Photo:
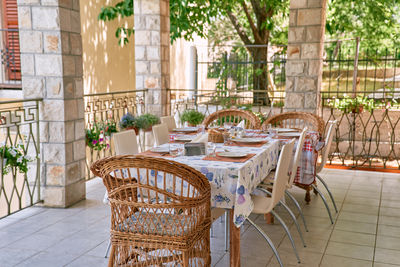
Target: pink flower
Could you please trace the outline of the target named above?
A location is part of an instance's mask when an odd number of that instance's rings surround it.
[[[97,140],[93,140],[92,143],[94,145],[95,145],[99,142]]]
[[[103,142],[103,140],[105,139],[101,138],[100,137],[99,142]]]

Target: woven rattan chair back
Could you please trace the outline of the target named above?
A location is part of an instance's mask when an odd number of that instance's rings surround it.
[[[250,129],[260,129],[261,123],[258,117],[253,113],[249,111],[236,109],[226,109],[218,111],[211,114],[205,118],[202,124],[206,127],[215,126],[222,126],[226,123],[239,124],[243,119],[245,122],[245,128]]]
[[[302,129],[306,127],[310,130],[319,132],[321,137],[324,133],[325,124],[322,118],[314,114],[305,112],[287,112],[280,114],[276,115],[269,118],[263,123],[262,127],[265,131],[270,124],[274,127],[295,128]]]
[[[210,212],[210,195],[211,191],[209,182],[205,176],[189,166],[165,159],[139,156],[117,156],[103,159],[93,164],[91,168],[94,173],[102,178],[105,185],[109,191],[109,198],[111,209],[111,241],[112,245],[109,266],[210,266],[210,243],[209,234],[211,222]],[[116,187],[115,179],[119,183]]]
[[[163,123],[167,124],[168,128],[168,131],[172,131],[173,129],[177,128],[176,123],[176,122],[173,116],[165,116],[160,118],[161,123]]]
[[[317,173],[321,172],[325,165],[328,159],[330,149],[333,139],[334,132],[336,129],[337,122],[336,120],[334,121],[329,121],[328,124],[328,129],[327,134],[325,138],[325,144],[322,150],[321,155],[322,155],[321,164],[319,164],[316,171]]]

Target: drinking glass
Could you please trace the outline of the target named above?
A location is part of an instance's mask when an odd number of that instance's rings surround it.
[[[211,157],[215,156],[216,146],[214,143],[210,142],[209,143],[208,141],[207,146],[206,152],[208,156],[213,156]]]

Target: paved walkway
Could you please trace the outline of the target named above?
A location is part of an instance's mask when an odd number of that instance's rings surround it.
[[[292,224],[291,230],[297,243],[302,263],[298,264],[291,248],[289,241],[280,225],[265,225],[262,216],[252,217],[269,235],[277,246],[285,266],[359,267],[389,267],[400,266],[400,175],[357,171],[325,170],[323,176],[330,186],[336,199],[339,211],[335,218],[335,222],[332,226],[322,202],[318,196],[313,195],[311,204],[302,206],[311,232],[304,232],[307,248],[302,247],[296,230]],[[109,207],[102,203],[104,188],[99,178],[87,183],[87,199],[68,209],[53,209],[38,207],[32,207],[0,220],[0,266],[36,266],[40,267],[51,266],[107,266],[107,260],[103,257],[107,246],[110,214]],[[247,224],[242,227],[242,241],[241,246],[242,266],[256,267],[261,266],[279,266],[267,244],[253,228]],[[213,224],[215,236],[211,238],[213,266],[223,267],[229,265],[229,255],[224,250],[223,224],[218,220]],[[304,191],[294,188],[295,197],[303,203]],[[288,223],[290,221],[285,211],[278,207],[277,211]]]

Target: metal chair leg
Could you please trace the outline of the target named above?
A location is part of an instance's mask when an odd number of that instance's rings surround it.
[[[328,213],[330,219],[332,224],[334,224],[332,216],[327,202],[325,197],[319,189],[314,184],[310,185],[312,186],[314,190],[316,190],[321,197],[321,198],[323,201]]]
[[[229,219],[229,213],[227,212],[234,212],[232,211],[225,211],[225,251],[228,252],[229,250],[229,222],[230,224]]]
[[[272,210],[271,212],[274,216],[274,217],[278,219],[278,220],[281,224],[286,232],[291,242],[293,249],[298,260],[298,263],[301,263],[293,238],[289,230],[289,229],[283,220],[277,213]]]
[[[338,213],[338,210],[333,196],[326,183],[318,174],[316,176],[319,181],[323,184],[327,191],[331,199],[335,209],[336,213]]]
[[[273,251],[277,260],[281,267],[283,267],[283,264],[280,257],[278,252],[272,241],[264,231],[256,224],[251,220],[248,218],[247,217],[247,221],[260,233],[267,242]]]
[[[291,193],[287,190],[285,190],[286,195],[293,201],[299,212],[303,222],[306,232],[310,232],[309,231],[307,227],[304,215],[299,203],[298,202]]]
[[[292,218],[296,226],[298,231],[304,247],[306,247],[305,241],[304,240],[303,235],[301,231],[300,227],[295,216],[291,210],[286,204],[281,201],[280,203],[288,212]]]
[[[107,247],[104,258],[107,258],[108,256],[109,251],[111,246],[111,240],[109,239]]]

